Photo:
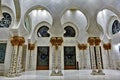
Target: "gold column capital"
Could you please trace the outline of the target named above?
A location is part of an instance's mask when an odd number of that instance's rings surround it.
[[[95,44],[95,40],[94,37],[89,37],[88,40],[89,45],[91,45],[91,46]]]
[[[110,50],[111,48],[111,43],[105,43],[104,45],[103,43],[103,48],[106,50]]]
[[[35,44],[29,43],[28,44],[28,50],[34,50],[35,46]]]
[[[95,44],[96,46],[100,45],[100,43],[101,41],[99,37],[95,37]]]
[[[19,39],[19,45],[21,46],[24,45],[22,44],[26,42],[25,41],[24,37],[20,36]]]
[[[11,37],[10,41],[13,47],[14,46],[18,46],[19,44],[19,36],[15,36]]]
[[[14,36],[10,38],[10,43],[11,41],[12,46],[20,46],[18,45],[22,46],[22,45],[25,41],[24,37],[18,36]]]
[[[87,44],[78,44],[79,51],[80,50],[86,50],[87,48]]]
[[[61,37],[51,37],[50,41],[52,45],[56,47],[57,50],[59,45],[60,46],[61,46],[63,41],[63,38]]]

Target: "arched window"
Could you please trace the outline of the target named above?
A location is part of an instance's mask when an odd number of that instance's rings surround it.
[[[112,28],[112,34],[118,33],[120,30],[120,22],[117,20],[116,19],[113,23]]]
[[[39,36],[44,37],[49,37],[50,35],[48,32],[49,28],[47,26],[43,26],[39,28],[37,32],[38,37],[41,37]]]
[[[64,33],[64,37],[75,37],[75,32],[74,28],[70,27],[72,26],[67,26],[63,29],[67,32]]]
[[[10,26],[12,19],[9,13],[4,12],[3,15],[3,17],[0,21],[0,27],[4,28],[3,27],[9,28],[8,27]]]

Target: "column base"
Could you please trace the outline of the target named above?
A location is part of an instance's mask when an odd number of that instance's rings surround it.
[[[105,75],[105,72],[104,74],[102,70],[98,70],[98,75]]]
[[[13,74],[9,73],[8,72],[7,77],[16,77],[17,75],[18,74]]]
[[[17,77],[22,75],[22,73],[10,73],[10,72],[5,76],[10,77]]]
[[[53,71],[52,72],[50,76],[63,76],[62,72],[60,71],[57,72]]]
[[[91,76],[92,75],[97,75],[98,74],[96,70],[92,70]]]

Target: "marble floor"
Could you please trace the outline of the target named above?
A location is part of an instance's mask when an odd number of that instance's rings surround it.
[[[102,71],[106,74],[104,75],[90,75],[91,71],[92,70],[65,70],[61,72],[63,72],[63,76],[50,76],[51,72],[49,69],[49,71],[47,70],[42,70],[38,71],[27,71],[23,73],[22,74],[21,76],[17,77],[11,78],[0,76],[0,80],[120,80],[120,71],[116,70],[104,70]]]

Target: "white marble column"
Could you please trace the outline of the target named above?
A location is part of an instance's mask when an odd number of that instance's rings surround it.
[[[29,60],[28,69],[31,70],[32,70],[31,67],[32,67],[32,63],[31,58],[32,60],[31,50],[27,51],[29,52]]]
[[[80,66],[79,64],[81,70],[82,68],[83,70],[83,59],[82,50],[80,50],[79,62]]]
[[[19,46],[18,56],[17,65],[17,73],[19,73],[23,70],[21,70],[22,66],[21,62],[22,54],[22,46]]]
[[[78,58],[81,58],[80,61],[81,59],[80,63],[81,69],[85,69],[86,67],[86,56],[85,51],[87,48],[87,44],[78,44],[78,47],[80,51],[80,57]]]
[[[104,75],[103,71],[102,70],[102,66],[101,59],[100,50],[100,46],[98,45],[96,45],[96,50],[97,60],[98,72],[99,75]]]
[[[33,59],[32,61],[32,55],[34,51],[35,45],[36,44],[29,43],[28,46],[29,58],[28,70],[32,70],[32,63]]]
[[[92,62],[91,66],[92,64],[92,73],[90,74],[95,75],[97,74],[96,67],[95,54],[94,50],[94,46],[93,45],[91,46],[90,47],[91,59],[91,64]]]
[[[13,49],[11,57],[11,61],[9,71],[7,75],[9,77],[13,77],[17,76],[17,70],[16,72],[17,68],[17,58],[18,54],[17,56],[18,52],[18,48],[19,42],[19,37],[17,36],[15,36],[11,38],[11,43],[13,47]]]
[[[56,48],[55,46],[53,50],[54,50],[53,57],[52,61],[53,59],[52,63],[53,61],[52,65],[53,63],[52,67],[52,71],[51,76],[62,76],[63,75],[61,71],[61,47]]]
[[[22,72],[22,56],[23,46],[22,46],[24,42],[25,42],[24,37],[19,37],[19,41],[18,54],[17,67],[17,73],[20,73]],[[19,75],[21,74],[17,74]]]
[[[111,43],[105,43],[107,44],[103,44],[104,51],[105,50],[107,51],[108,61],[108,65],[110,69],[112,66],[111,58],[110,54],[111,48]]]
[[[62,65],[61,60],[61,46],[59,46],[58,51],[58,74],[63,75],[61,69],[61,65],[62,67],[61,63]]]
[[[85,50],[83,50],[83,69],[87,68],[86,67],[86,57]]]
[[[52,52],[53,50],[52,55],[52,74],[50,75],[55,74],[55,48],[56,47],[52,46]]]
[[[108,63],[110,70],[112,67],[111,61],[110,50],[107,50],[108,59]]]
[[[54,58],[52,62],[53,62],[53,63],[52,67],[53,65],[51,76],[63,76],[62,72],[61,71],[61,45],[63,41],[62,37],[52,37],[50,41],[52,45],[52,48],[54,46],[53,50],[54,50],[53,56],[54,54],[53,58],[54,56]]]

